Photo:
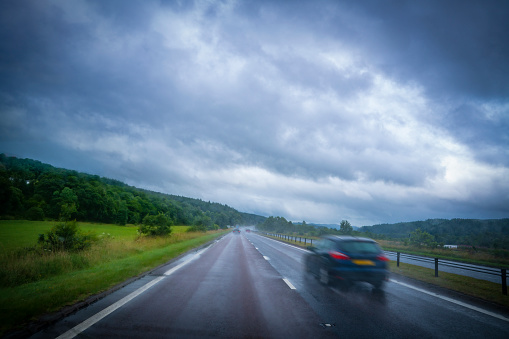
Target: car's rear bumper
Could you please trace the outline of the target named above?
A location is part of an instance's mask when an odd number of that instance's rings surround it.
[[[335,268],[329,272],[331,277],[338,280],[349,281],[358,281],[367,282],[376,285],[382,282],[387,280],[389,276],[389,271],[385,269],[360,269],[350,268],[352,269],[344,268]]]

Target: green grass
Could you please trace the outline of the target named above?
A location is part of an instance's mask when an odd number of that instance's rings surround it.
[[[23,220],[0,220],[0,251],[5,251],[18,249],[24,247],[36,245],[38,234],[44,233],[50,230],[50,229],[56,222],[27,221]]]
[[[52,221],[38,221],[16,220],[0,220],[0,251],[5,250],[13,250],[25,247],[36,245],[38,235],[48,231],[58,222]],[[99,235],[103,233],[108,234],[116,238],[127,239],[134,239],[137,235],[138,226],[132,225],[120,226],[109,224],[78,222],[79,225],[83,231],[91,231]],[[183,233],[190,227],[188,226],[172,226],[172,233]]]
[[[416,248],[411,246],[407,246],[398,241],[381,240],[377,240],[383,248],[385,250],[410,254],[450,260],[495,267],[500,268],[509,268],[509,259],[505,254],[506,250],[499,250],[498,252],[503,255],[494,255],[495,250],[467,249],[453,249],[439,248],[433,249],[422,247],[424,248]]]
[[[77,253],[41,253],[28,249],[34,247],[37,241],[37,235],[50,229],[55,224],[51,222],[3,221],[0,223],[2,247],[0,249],[0,273],[2,284],[0,288],[0,309],[2,313],[0,320],[0,336],[8,330],[22,326],[46,313],[56,311],[67,305],[71,305],[108,289],[128,279],[144,273],[168,261],[225,233],[225,231],[202,233],[188,233],[186,225],[172,227],[172,237],[155,238],[137,236],[137,227],[84,223],[78,223],[83,231],[91,230],[99,234],[105,233],[110,235],[93,245],[89,250]]]
[[[404,263],[400,263],[398,268],[396,261],[391,261],[390,266],[391,272],[395,273],[421,281],[445,288],[505,306],[505,307],[509,307],[509,296],[502,294],[502,285],[496,283],[445,272],[440,272],[436,278],[434,269],[430,269]]]

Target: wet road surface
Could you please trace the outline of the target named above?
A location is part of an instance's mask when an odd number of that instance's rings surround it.
[[[34,335],[33,338],[95,338],[99,337],[120,338],[335,338],[476,338],[480,337],[509,338],[509,315],[507,310],[479,304],[473,305],[450,296],[445,296],[394,278],[380,291],[373,290],[369,285],[359,284],[346,291],[321,285],[316,279],[304,272],[302,263],[307,251],[252,233],[228,234],[207,248],[194,252],[144,277]]]

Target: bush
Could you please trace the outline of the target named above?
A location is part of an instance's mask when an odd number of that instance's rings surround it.
[[[66,251],[76,251],[83,250],[90,247],[98,238],[92,233],[83,233],[79,228],[75,220],[69,222],[63,222],[58,224],[53,227],[45,234],[39,234],[38,242],[42,245],[44,249],[55,251],[63,250]]]
[[[26,212],[26,216],[28,220],[39,221],[43,221],[44,219],[44,212],[42,208],[38,207],[32,207]]]
[[[157,215],[148,215],[144,217],[142,225],[140,225],[138,230],[140,234],[152,236],[163,236],[170,235],[172,230],[171,229],[171,225],[173,224],[172,220],[165,215],[161,213]]]

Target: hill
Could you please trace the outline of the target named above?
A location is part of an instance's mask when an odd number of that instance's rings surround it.
[[[504,219],[491,219],[487,220],[469,219],[429,219],[425,221],[404,222],[393,224],[382,224],[370,226],[364,226],[360,228],[360,232],[365,232],[369,234],[383,235],[389,238],[400,239],[408,237],[410,233],[414,231],[418,228],[434,236],[438,243],[476,246],[480,247],[499,248],[509,249],[509,218]]]
[[[31,159],[20,159],[0,154],[0,218],[9,219],[26,219],[31,220],[58,219],[62,214],[66,214],[79,221],[114,223],[121,225],[140,223],[146,215],[164,214],[176,225],[203,225],[209,228],[219,227],[223,228],[229,225],[251,225],[263,222],[266,218],[262,216],[240,212],[226,205],[190,198],[149,191],[130,186],[119,181],[66,169],[57,168]]]

